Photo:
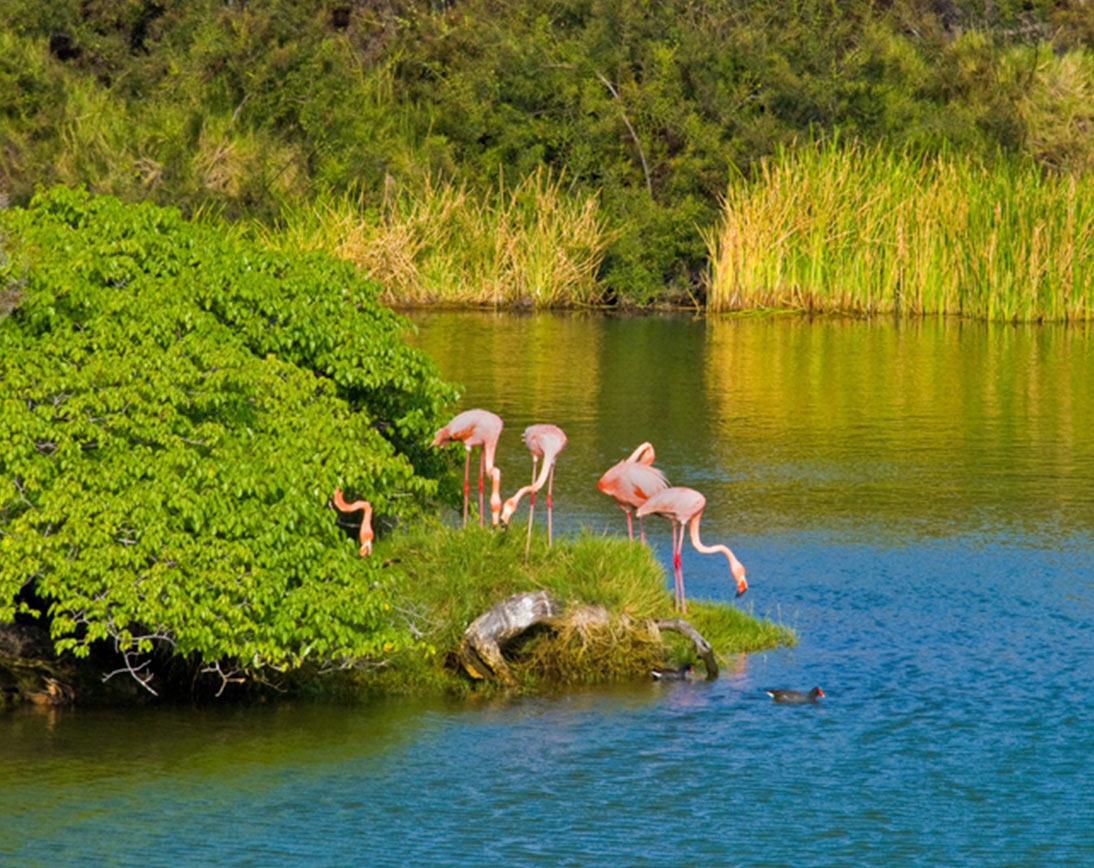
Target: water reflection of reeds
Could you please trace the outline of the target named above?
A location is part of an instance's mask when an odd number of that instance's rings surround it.
[[[1075,470],[1089,480],[1094,464],[1094,448],[1088,435],[1092,422],[1091,346],[1087,335],[1061,328],[1005,326],[954,321],[752,320],[708,319],[706,386],[720,465],[755,521],[807,528],[836,521],[946,536],[962,528],[1050,522],[1064,529],[1090,527],[1094,505],[1076,491]]]
[[[506,494],[532,470],[519,433],[534,421],[561,424],[571,439],[559,462],[555,488],[561,521],[575,520],[614,532],[625,525],[616,505],[594,489],[597,476],[644,440],[655,442],[659,465],[674,483],[698,488],[709,498],[704,523],[712,538],[741,539],[741,535],[838,529],[865,539],[946,536],[986,529],[1006,535],[1019,528],[1050,536],[1089,532],[1094,523],[1094,437],[1094,331],[1088,326],[1015,326],[957,320],[660,316],[617,318],[583,315],[472,313],[415,313],[423,331],[416,342],[435,356],[444,375],[467,386],[459,408],[489,406],[507,421],[498,455]]]

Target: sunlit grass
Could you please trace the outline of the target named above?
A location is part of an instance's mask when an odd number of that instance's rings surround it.
[[[988,168],[966,158],[924,157],[876,148],[833,143],[783,152],[760,165],[753,179],[734,181],[726,196],[721,224],[706,235],[711,261],[707,307],[713,312],[764,307],[869,313],[956,314],[1005,321],[1060,321],[1089,319],[1094,313],[1094,182],[1086,177],[1050,175],[1028,163],[1000,160]]]
[[[653,666],[695,657],[672,633],[660,633],[651,622],[676,616],[664,571],[648,547],[619,538],[583,533],[574,538],[558,539],[548,548],[545,535],[536,534],[529,554],[525,556],[524,533],[477,528],[452,529],[435,526],[395,534],[378,545],[374,556],[384,558],[399,589],[396,615],[422,640],[419,647],[402,651],[383,665],[361,672],[360,686],[385,691],[472,690],[472,681],[459,667],[455,654],[467,625],[499,600],[517,592],[547,590],[578,616],[564,618],[557,630],[535,630],[504,649],[521,690],[551,685],[645,679]],[[796,642],[793,631],[727,605],[697,602],[688,615],[721,657]],[[604,608],[606,621],[579,616],[587,606]]]
[[[351,261],[383,283],[382,298],[389,303],[403,305],[430,303],[538,308],[594,305],[601,299],[596,273],[611,238],[595,196],[581,197],[571,194],[556,177],[541,169],[510,187],[501,182],[493,194],[472,193],[467,187],[428,182],[415,189],[389,189],[381,201],[334,195],[314,205],[285,209],[280,228],[265,232],[266,242],[274,246],[296,249],[320,248]]]

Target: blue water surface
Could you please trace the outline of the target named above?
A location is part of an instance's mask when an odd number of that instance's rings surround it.
[[[625,366],[590,405],[579,366],[546,368],[547,402],[488,371],[476,375],[481,356],[446,374],[467,383],[467,406],[495,406],[511,427],[498,461],[523,481],[530,468],[518,431],[533,420],[561,423],[572,436],[555,478],[556,532],[624,532],[623,514],[592,487],[596,474],[646,438],[647,426],[620,422],[624,398],[647,425],[689,409],[658,447],[669,476],[704,489],[711,504],[702,526],[707,541],[729,541],[749,570],[750,592],[735,604],[795,628],[798,645],[729,659],[715,682],[629,684],[493,701],[396,698],[341,705],[294,701],[249,707],[21,710],[0,715],[0,865],[623,865],[627,866],[1094,865],[1094,727],[1094,636],[1092,612],[1094,463],[1087,406],[1094,370],[1087,342],[1054,335],[1072,361],[1021,374],[1022,392],[995,377],[970,386],[972,409],[960,419],[940,400],[954,371],[923,374],[953,336],[900,335],[901,363],[890,362],[891,333],[873,326],[838,328],[833,356],[868,371],[892,365],[916,371],[902,395],[833,400],[826,376],[803,390],[819,332],[759,324],[732,333],[768,381],[754,394],[720,386],[721,360],[709,361],[702,376],[680,376],[665,408],[642,411],[639,397],[652,375]],[[1033,358],[1022,338],[963,330],[954,353],[987,370],[1013,370],[1010,357]],[[732,599],[724,559],[688,548],[682,560],[689,598]],[[633,327],[669,364],[683,337],[695,334],[698,359],[725,339],[687,323],[642,321]],[[564,324],[569,340],[620,346],[636,339],[625,323],[599,324]],[[827,694],[818,705],[777,706],[764,688],[818,686]],[[667,568],[670,542],[667,523],[650,521],[649,541]],[[506,352],[520,355],[525,325],[506,319]],[[737,406],[745,406],[751,441],[732,427]],[[474,342],[476,329],[458,320],[459,338]],[[771,345],[791,361],[773,364]],[[765,392],[794,399],[767,404]]]

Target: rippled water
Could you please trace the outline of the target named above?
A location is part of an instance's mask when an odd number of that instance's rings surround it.
[[[488,406],[507,419],[499,456],[507,493],[532,472],[518,433],[532,422],[556,422],[571,436],[554,482],[556,531],[625,532],[623,514],[592,486],[601,471],[649,438],[672,481],[697,487],[709,497],[703,537],[729,543],[748,567],[751,589],[740,603],[795,627],[799,646],[738,658],[713,683],[632,685],[493,703],[393,700],[350,706],[291,704],[240,709],[20,712],[0,716],[0,864],[721,865],[1094,864],[1093,729],[1094,657],[1091,597],[1094,557],[1094,340],[1075,330],[958,325],[758,320],[711,322],[681,317],[625,319],[448,314],[420,317],[419,343],[435,354],[444,372],[467,386],[463,407]],[[685,549],[684,570],[690,597],[731,598],[724,562]],[[822,684],[828,698],[816,707],[778,707],[762,691],[767,686],[807,688]],[[667,564],[668,525],[653,521],[650,540]]]

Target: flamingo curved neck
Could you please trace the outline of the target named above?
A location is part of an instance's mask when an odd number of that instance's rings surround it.
[[[739,562],[729,547],[722,544],[708,545],[704,544],[700,538],[699,529],[699,516],[695,516],[690,523],[690,538],[694,548],[701,553],[707,554],[718,553],[725,554],[732,570]]]
[[[502,507],[501,520],[507,524],[509,520],[515,512],[519,505],[521,499],[527,494],[533,493],[543,486],[537,479],[537,482],[524,486],[507,499]]]
[[[364,556],[370,554],[372,549],[372,543],[374,536],[371,526],[371,522],[373,511],[371,504],[365,502],[364,511],[361,527],[359,533],[359,540],[360,546],[359,555]]]
[[[363,556],[370,554],[374,535],[371,525],[371,521],[373,513],[373,508],[370,502],[363,500],[355,501],[351,503],[346,501],[340,487],[335,487],[332,503],[339,511],[348,512],[363,510],[362,520],[359,532],[359,541],[360,545],[359,554]]]

